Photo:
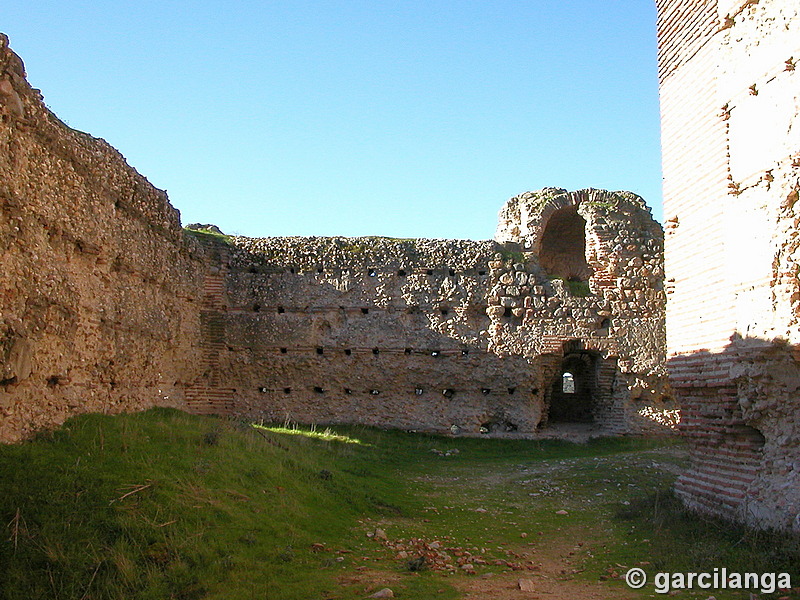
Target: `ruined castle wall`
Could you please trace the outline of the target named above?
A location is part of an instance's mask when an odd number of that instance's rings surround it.
[[[220,387],[232,390],[235,412],[275,421],[287,419],[311,423],[356,422],[384,426],[445,431],[455,425],[469,432],[492,420],[510,423],[523,430],[533,430],[540,420],[539,407],[534,401],[538,373],[522,356],[502,358],[488,352],[486,338],[480,334],[489,325],[485,300],[494,243],[450,240],[393,240],[382,238],[235,238],[227,259],[226,306],[224,310],[225,348],[218,361]]]
[[[230,412],[258,418],[312,422],[357,422],[386,426],[446,431],[453,425],[468,433],[481,429],[531,431],[547,425],[555,385],[567,356],[583,357],[593,393],[592,421],[608,433],[639,430],[654,424],[645,408],[664,411],[664,370],[662,233],[639,197],[591,190],[581,194],[551,190],[512,200],[504,215],[532,202],[531,213],[543,209],[542,228],[559,208],[566,208],[569,220],[582,213],[575,232],[583,262],[595,268],[589,282],[571,282],[551,277],[539,263],[539,255],[519,239],[514,241],[402,240],[383,238],[233,238],[230,245],[214,243],[222,268],[212,289],[221,290],[216,307],[207,311],[206,345],[212,358],[206,375],[189,394],[190,407],[197,412]],[[533,244],[542,231],[529,237]]]
[[[598,387],[596,420],[611,431],[631,431],[649,425],[647,415],[675,413],[670,391],[664,380],[665,333],[664,328],[665,301],[663,259],[663,230],[652,218],[643,200],[631,193],[589,189],[573,192],[553,188],[512,198],[501,210],[495,239],[518,244],[537,283],[528,289],[512,285],[501,275],[488,300],[493,316],[493,348],[530,355],[564,356],[566,346],[578,340],[582,349],[598,354],[597,380],[604,383]],[[547,250],[547,232],[554,217],[571,211],[583,220],[584,256],[588,271],[582,266],[555,277],[539,259]],[[505,320],[499,307],[514,305],[519,320]]]
[[[640,197],[625,192],[544,190],[515,197],[502,209],[497,241],[403,240],[380,238],[234,238],[181,230],[176,210],[106,142],[66,127],[44,106],[40,95],[25,82],[23,66],[1,38],[0,75],[0,249],[3,268],[0,278],[1,439],[14,440],[76,412],[138,409],[156,404],[179,406],[195,412],[314,423],[340,422],[443,431],[531,432],[557,422],[593,423],[601,434],[663,427],[674,412],[664,380],[664,298],[662,253],[663,233]]]
[[[794,63],[800,55],[800,8],[790,0],[732,1],[693,3],[659,1],[659,58],[664,174],[667,280],[672,287],[667,312],[669,362],[673,383],[681,399],[686,433],[694,445],[693,468],[681,477],[677,489],[690,506],[761,525],[800,528],[800,454],[798,388],[798,366],[794,357],[798,339],[797,220],[794,207],[800,176],[800,85]]]
[[[0,327],[0,441],[18,440],[38,428],[61,422],[74,412],[131,410],[159,404],[179,404],[184,383],[196,377],[198,331],[196,303],[203,275],[201,246],[184,239],[177,214],[164,194],[126,164],[124,158],[104,141],[65,126],[44,106],[41,95],[26,82],[22,61],[8,47],[5,35],[0,40]]]

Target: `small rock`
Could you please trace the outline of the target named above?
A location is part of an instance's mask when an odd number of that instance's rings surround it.
[[[568,515],[568,513],[567,511],[562,509],[563,510],[559,510],[554,514],[563,515]]]
[[[483,508],[479,508],[475,509],[475,512],[481,513],[485,513],[488,512],[487,509]]]
[[[374,533],[374,537],[377,539],[385,541],[388,540],[388,537],[384,530],[377,528]]]
[[[378,599],[383,598],[394,598],[394,592],[389,588],[384,588],[376,592],[367,598],[374,598]]]
[[[521,538],[525,538],[529,535],[526,533],[521,533],[520,536]]]
[[[534,592],[535,590],[534,581],[530,579],[519,579],[518,582],[519,590],[527,592]]]

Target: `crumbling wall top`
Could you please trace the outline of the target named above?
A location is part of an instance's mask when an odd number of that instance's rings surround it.
[[[261,238],[233,237],[230,242],[240,251],[234,251],[232,257],[233,265],[239,267],[266,265],[283,268],[293,268],[299,271],[310,271],[322,268],[340,270],[376,267],[388,269],[408,269],[412,268],[468,270],[492,260],[501,247],[491,241],[425,239],[406,239],[371,236],[367,237],[279,237]]]
[[[626,224],[636,221],[650,225],[659,226],[653,219],[649,208],[641,197],[631,192],[623,191],[609,191],[590,188],[574,191],[557,188],[544,188],[537,191],[529,191],[509,199],[499,211],[495,240],[500,243],[512,242],[521,244],[526,251],[539,252],[545,229],[549,220],[557,211],[574,206],[584,219],[591,223],[597,217],[602,217],[607,222]]]

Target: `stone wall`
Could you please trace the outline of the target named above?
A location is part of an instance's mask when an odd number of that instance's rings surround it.
[[[104,141],[66,127],[45,107],[40,94],[26,83],[22,62],[0,37],[0,331],[2,440],[16,440],[77,412],[130,410],[167,404],[198,412],[317,423],[333,422],[473,433],[531,432],[560,423],[576,423],[604,434],[674,427],[675,410],[664,382],[663,233],[640,197],[626,192],[543,190],[511,198],[501,211],[496,241],[404,240],[381,238],[227,238],[215,231],[184,233],[165,193],[153,187]]]
[[[230,412],[273,421],[346,422],[438,431],[533,431],[553,420],[590,421],[607,433],[659,428],[652,416],[675,418],[663,381],[664,341],[663,233],[640,198],[628,193],[547,189],[511,199],[502,210],[497,241],[437,240],[402,240],[383,238],[232,238],[230,245],[206,238],[220,268],[208,274],[204,342],[209,358],[207,376],[190,391],[189,403],[196,412]],[[561,395],[562,374],[568,364],[585,388],[585,406],[575,402],[578,395]],[[551,266],[539,260],[542,254],[569,258]]]
[[[800,301],[798,282],[797,201],[800,184],[800,81],[795,67],[800,54],[800,7],[792,0],[722,0],[688,3],[677,0],[660,0],[658,4],[659,56],[666,231],[666,266],[669,296],[667,317],[669,370],[683,409],[685,431],[693,446],[693,468],[681,477],[677,490],[691,507],[760,525],[800,529],[800,417],[798,356]]]
[[[198,304],[204,271],[202,246],[184,238],[177,212],[169,204],[165,193],[148,184],[108,143],[65,126],[44,106],[40,93],[28,84],[21,59],[8,48],[8,39],[0,34],[0,371],[0,441],[13,441],[30,434],[35,429],[56,424],[75,412],[134,410],[157,404],[182,405],[184,386],[198,376],[199,348]]]

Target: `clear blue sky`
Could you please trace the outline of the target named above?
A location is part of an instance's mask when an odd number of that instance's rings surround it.
[[[1,26],[25,62],[31,84],[41,89],[50,108],[69,125],[110,141],[153,184],[166,190],[185,222],[217,223],[224,231],[252,235],[372,235],[491,239],[500,207],[512,195],[544,187],[627,189],[643,195],[660,221],[661,185],[654,1],[650,0],[404,1],[292,1],[76,0],[60,2],[5,3]]]

